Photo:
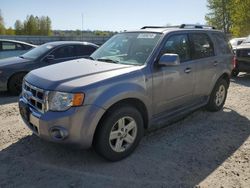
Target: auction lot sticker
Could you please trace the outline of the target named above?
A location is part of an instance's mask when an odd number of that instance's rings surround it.
[[[143,39],[141,38],[147,39],[151,39],[155,38],[156,34],[148,33],[143,33],[139,34],[137,38],[141,39],[139,38]]]

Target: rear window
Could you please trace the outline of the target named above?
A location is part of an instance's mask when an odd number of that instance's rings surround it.
[[[2,50],[6,51],[13,50],[24,50],[24,48],[21,44],[10,42],[2,42]]]
[[[224,35],[221,33],[213,33],[212,36],[213,37],[215,41],[218,46],[219,52],[217,53],[222,54],[227,54],[231,53],[231,51],[226,38],[225,35]]]

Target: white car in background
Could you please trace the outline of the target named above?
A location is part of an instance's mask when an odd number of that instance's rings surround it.
[[[231,45],[234,52],[235,52],[236,49],[238,45],[240,45],[246,38],[247,37],[243,37],[241,38],[234,38],[229,41]]]
[[[31,49],[36,47],[36,45],[31,44],[20,41],[10,40],[0,39],[0,59],[11,57],[17,56],[21,55],[25,53]]]

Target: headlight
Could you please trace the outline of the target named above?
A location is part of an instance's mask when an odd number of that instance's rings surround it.
[[[69,93],[61,92],[51,91],[53,92],[49,92],[48,97],[48,110],[55,111],[63,111],[67,110],[71,107],[74,106],[78,106],[82,105],[84,98],[84,94],[82,93]]]

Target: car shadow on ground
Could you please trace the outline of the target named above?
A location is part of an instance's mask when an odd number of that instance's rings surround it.
[[[242,85],[249,87],[250,87],[250,74],[246,73],[242,73],[240,74],[236,77],[233,77],[231,80],[232,82]]]
[[[250,134],[250,121],[245,117],[230,109],[224,108],[224,110],[216,113],[212,113],[201,110],[194,113],[183,120],[171,125],[153,132],[146,134],[139,146],[131,156],[121,161],[113,163],[108,162],[97,155],[92,149],[88,150],[78,150],[44,141],[35,136],[27,136],[13,144],[0,151],[0,187],[28,187],[34,185],[37,187],[193,187],[197,185],[205,179],[236,151],[246,140]]]
[[[0,105],[8,104],[13,103],[18,101],[18,96],[13,96],[7,92],[0,92]]]

